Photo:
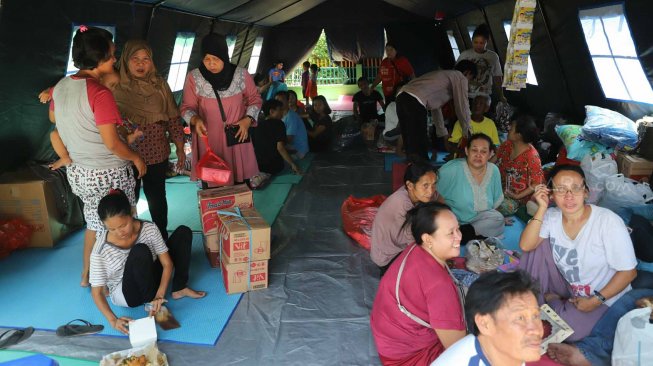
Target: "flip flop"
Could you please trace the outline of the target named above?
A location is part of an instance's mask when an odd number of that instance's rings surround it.
[[[34,332],[34,327],[28,327],[23,329],[11,329],[6,331],[0,335],[0,349],[4,349],[22,342],[29,338]]]
[[[104,329],[104,325],[94,325],[87,321],[82,319],[76,319],[71,321],[65,325],[58,327],[56,331],[56,335],[62,337],[67,337],[87,335],[95,334],[100,332]],[[84,324],[71,324],[75,322],[80,322]]]

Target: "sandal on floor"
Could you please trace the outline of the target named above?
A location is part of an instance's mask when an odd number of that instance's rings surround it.
[[[28,327],[23,329],[11,329],[6,331],[0,335],[0,349],[4,349],[22,342],[29,338],[34,332],[34,327]]]
[[[65,325],[58,327],[56,331],[56,335],[62,337],[68,337],[86,335],[95,334],[100,332],[104,329],[104,325],[94,325],[89,322],[82,319],[76,319],[71,321]],[[75,322],[80,322],[84,324],[71,324]]]

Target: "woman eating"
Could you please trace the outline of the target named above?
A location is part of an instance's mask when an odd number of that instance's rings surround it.
[[[494,149],[491,138],[486,135],[478,133],[471,136],[465,149],[466,157],[452,160],[440,168],[438,172],[438,190],[445,198],[445,202],[449,205],[461,224],[461,229],[464,237],[463,242],[473,238],[478,235],[488,237],[500,237],[504,231],[504,216],[496,210],[504,199],[498,167],[488,161]]]
[[[205,142],[199,137],[207,137],[212,151],[224,159],[232,171],[232,181],[241,182],[251,179],[259,173],[254,150],[249,134],[249,127],[255,125],[262,102],[252,79],[247,70],[229,63],[228,49],[225,36],[212,33],[203,38],[201,46],[203,57],[200,67],[188,73],[183,94],[183,102],[181,108],[182,116],[193,128],[195,132],[192,138],[192,163],[194,167],[206,150]],[[196,170],[192,169],[191,180],[197,180]]]
[[[448,269],[446,261],[460,255],[461,234],[456,217],[447,206],[433,201],[416,206],[407,212],[405,225],[409,227],[415,242],[404,249],[381,280],[370,317],[370,325],[382,365],[428,365],[454,343],[466,335],[463,306],[462,290]]]
[[[394,259],[411,243],[415,241],[409,230],[404,225],[406,212],[420,203],[435,201],[443,202],[443,198],[439,194],[436,188],[437,177],[431,165],[424,162],[408,164],[404,176],[404,185],[387,198],[379,208],[373,223],[371,239],[371,260],[381,268],[381,276],[385,273]]]
[[[630,236],[622,219],[610,210],[585,203],[589,193],[583,171],[579,166],[559,165],[550,172],[550,187],[542,185],[537,186],[534,196],[538,206],[537,212],[525,227],[520,239],[520,246],[524,253],[519,265],[540,281],[543,298],[539,301],[548,303],[575,331],[567,340],[572,342],[583,339],[613,303],[631,288],[630,284],[636,276],[636,260]],[[548,208],[551,198],[557,207]]]

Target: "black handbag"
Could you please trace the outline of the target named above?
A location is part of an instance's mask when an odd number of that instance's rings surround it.
[[[653,161],[653,125],[646,125],[642,126],[643,132],[638,148],[638,152],[641,156],[650,161]]]
[[[227,125],[226,121],[226,117],[220,97],[218,91],[214,89],[214,92],[216,96],[218,103],[221,115],[224,125],[224,131],[225,133],[227,146],[230,147],[239,144],[246,143],[250,143],[251,139],[249,135],[245,140],[241,141],[239,139],[236,135],[240,129],[240,125]]]

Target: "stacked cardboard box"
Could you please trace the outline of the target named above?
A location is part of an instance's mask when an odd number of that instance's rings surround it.
[[[627,177],[635,180],[648,182],[650,177],[653,172],[653,162],[646,159],[638,155],[633,155],[625,154],[622,152],[617,152],[617,159],[618,169],[620,173]]]
[[[221,241],[222,256],[221,260],[224,285],[227,293],[231,294],[266,288],[268,284],[268,261],[270,257],[270,246],[271,234],[270,227],[254,208],[247,208],[238,210],[234,209],[222,210],[218,213],[219,221],[219,227],[218,231]]]
[[[217,211],[229,209],[234,207],[245,208],[249,208],[253,207],[253,200],[252,193],[245,184],[202,190],[198,192],[200,216],[204,237],[204,246],[207,257],[212,267],[220,267],[219,251],[220,253],[218,229],[219,222]]]

